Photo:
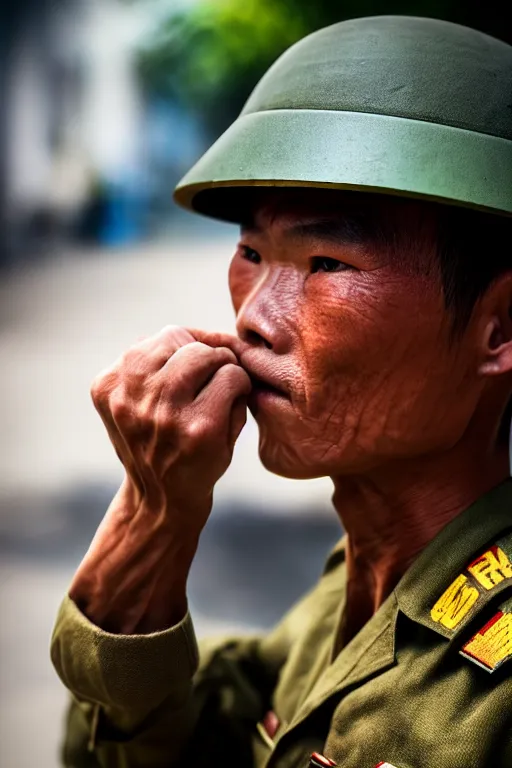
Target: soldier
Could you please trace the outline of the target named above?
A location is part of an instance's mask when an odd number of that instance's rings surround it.
[[[377,17],[343,22],[309,35],[283,55],[258,84],[239,118],[179,184],[175,199],[190,210],[241,223],[241,240],[230,267],[230,288],[237,321],[237,337],[172,327],[135,345],[93,384],[92,397],[127,473],[62,603],[53,638],[51,658],[73,696],[63,760],[67,767],[143,768],[223,766],[283,768],[338,765],[347,768],[510,768],[512,764],[512,501],[508,445],[512,383],[512,174],[511,47],[476,31],[432,19]],[[229,465],[232,449],[244,422],[247,403],[259,424],[261,460],[270,471],[292,478],[332,477],[333,503],[347,533],[330,556],[319,583],[268,636],[204,642],[198,651],[186,599],[187,577],[201,530],[210,515],[214,485]]]

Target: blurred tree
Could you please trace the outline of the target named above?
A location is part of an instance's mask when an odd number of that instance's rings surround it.
[[[159,26],[140,53],[140,68],[144,83],[150,89],[172,98],[176,98],[194,111],[199,111],[215,134],[221,131],[239,111],[251,88],[267,68],[284,49],[306,34],[311,28],[301,13],[290,13],[287,3],[279,0],[219,0],[215,2],[201,2],[190,10],[170,14]]]
[[[148,89],[168,98],[176,99],[201,117],[214,135],[221,133],[238,113],[254,85],[274,60],[290,45],[311,31],[335,22],[355,17],[388,14],[399,14],[436,17],[472,26],[512,43],[512,28],[506,21],[504,6],[500,0],[424,0],[270,0],[201,0],[187,10],[176,11],[176,3],[169,0],[169,11],[141,49],[139,61],[142,78]]]

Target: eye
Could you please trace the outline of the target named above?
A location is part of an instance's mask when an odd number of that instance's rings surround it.
[[[259,264],[261,261],[261,256],[253,249],[247,246],[240,246],[243,258],[249,261],[254,264]]]
[[[351,267],[343,262],[332,258],[319,256],[311,258],[311,273],[322,272],[337,272],[349,270]]]

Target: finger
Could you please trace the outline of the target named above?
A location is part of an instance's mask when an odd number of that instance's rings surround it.
[[[143,483],[134,458],[133,453],[130,447],[118,425],[112,412],[113,400],[112,402],[113,393],[100,395],[97,391],[91,392],[94,405],[100,416],[103,422],[110,440],[117,456],[127,473],[132,479],[136,487],[141,491],[143,490]]]
[[[196,339],[189,330],[181,326],[173,325],[167,325],[162,328],[160,332],[156,334],[156,338],[161,340],[164,343],[169,343],[171,346],[175,344],[180,347],[195,341]]]
[[[194,400],[219,368],[229,363],[238,364],[233,351],[223,347],[213,348],[199,342],[195,342],[186,345],[175,352],[162,369],[162,374],[169,378],[169,384],[167,388],[170,399],[176,404],[182,404],[189,403]]]
[[[154,373],[161,369],[178,349],[187,344],[194,342],[194,337],[183,328],[178,326],[165,326],[162,330],[152,336],[140,337],[139,341],[130,347],[121,357],[118,366],[123,368],[127,373],[136,377],[144,377]]]
[[[230,423],[228,437],[228,441],[230,449],[233,450],[235,444],[247,420],[247,395],[242,395],[235,399],[231,412]]]
[[[230,439],[231,417],[234,404],[238,398],[246,398],[251,391],[252,385],[249,377],[245,371],[237,364],[228,363],[218,370],[207,385],[196,398],[195,403],[202,410],[210,415],[211,420],[215,421],[217,430],[225,433],[228,440]],[[237,422],[232,428],[236,431]]]
[[[166,349],[170,354],[179,348],[197,340],[186,329],[180,326],[166,325],[158,332],[150,336],[140,336],[135,346],[140,348],[149,350],[158,349]]]
[[[194,336],[196,340],[213,347],[226,347],[234,353],[239,361],[242,352],[246,347],[246,344],[237,336],[221,332],[206,331],[199,329],[193,329],[189,328],[188,331]]]

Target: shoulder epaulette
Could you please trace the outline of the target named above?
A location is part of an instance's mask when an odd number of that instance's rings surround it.
[[[512,588],[512,532],[501,538],[470,562],[466,567],[447,588],[432,607],[430,614],[432,620],[451,632],[459,631],[468,624],[479,611],[505,589]],[[500,626],[504,626],[508,620],[504,619]]]

